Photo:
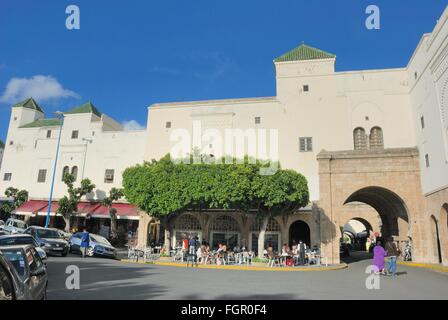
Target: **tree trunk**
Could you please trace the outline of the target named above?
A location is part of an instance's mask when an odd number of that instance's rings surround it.
[[[258,257],[261,258],[263,257],[263,252],[265,248],[264,249],[265,235],[269,219],[269,216],[264,216],[262,224],[261,229],[259,233],[258,242]]]
[[[65,232],[70,232],[71,227],[70,224],[70,217],[68,217],[68,218],[64,216],[63,218],[65,223],[65,229],[64,227]]]

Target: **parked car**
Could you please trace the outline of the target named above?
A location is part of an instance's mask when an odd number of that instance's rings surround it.
[[[68,242],[70,239],[72,235],[72,234],[59,229],[53,228],[51,229],[54,230],[60,234],[62,238],[63,238]]]
[[[3,220],[0,220],[0,230],[5,223]]]
[[[35,248],[31,245],[25,245],[23,246],[16,246],[0,247],[0,250],[2,258],[1,260],[8,260],[8,264],[2,263],[3,270],[8,273],[7,276],[9,281],[5,282],[7,288],[12,293],[6,294],[6,298],[17,299],[44,300],[46,299],[48,282],[47,270]],[[12,266],[12,268],[7,265]]]
[[[90,238],[89,242],[89,246],[86,253],[87,256],[104,256],[113,258],[117,258],[117,251],[110,243],[107,239],[99,235],[93,234],[89,234]],[[71,252],[76,252],[80,253],[80,248],[82,236],[82,232],[74,233],[70,240],[70,244]]]
[[[0,246],[9,246],[26,245],[28,244],[34,246],[39,255],[44,262],[45,264],[47,260],[47,255],[45,251],[40,247],[38,243],[34,238],[34,237],[28,234],[16,234],[14,235],[6,235],[0,236]]]
[[[27,228],[24,233],[29,234],[35,238],[39,246],[45,250],[48,255],[53,254],[59,254],[64,257],[68,255],[69,249],[69,244],[58,232],[53,229],[40,227],[36,226],[32,226]]]
[[[349,245],[345,243],[341,243],[340,246],[340,256],[341,258],[350,257],[350,247]]]
[[[10,234],[23,233],[26,229],[28,226],[24,221],[17,219],[11,218],[7,220],[4,226],[2,226],[2,230],[5,231]]]

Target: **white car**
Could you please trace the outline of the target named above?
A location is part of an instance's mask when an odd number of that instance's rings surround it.
[[[2,226],[2,230],[10,234],[18,234],[22,233],[26,230],[28,226],[24,221],[17,219],[16,219],[11,218],[6,221],[5,225]]]

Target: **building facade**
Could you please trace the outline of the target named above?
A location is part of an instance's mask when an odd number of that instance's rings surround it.
[[[274,60],[276,83],[276,97],[167,103],[151,105],[148,109],[147,130],[126,133],[119,123],[101,113],[90,103],[65,113],[62,135],[60,157],[56,171],[55,199],[65,194],[65,187],[61,181],[63,170],[75,171],[80,178],[89,177],[99,188],[89,199],[101,199],[112,186],[121,187],[121,174],[126,167],[159,158],[169,153],[182,157],[196,147],[203,153],[219,157],[240,147],[240,152],[262,158],[278,158],[283,168],[293,169],[305,175],[310,188],[310,205],[287,218],[273,218],[269,223],[265,241],[278,247],[285,243],[302,240],[321,249],[331,263],[339,263],[339,242],[342,227],[350,220],[363,221],[368,232],[378,232],[402,242],[412,239],[418,261],[448,263],[448,62],[448,8],[439,20],[433,31],[423,36],[407,66],[393,69],[338,72],[335,68],[336,55],[303,44]],[[59,119],[45,119],[42,109],[32,99],[13,106],[0,179],[0,192],[9,186],[28,189],[32,198],[41,199],[48,197],[50,180],[60,123]],[[164,238],[166,246],[174,246],[181,236],[196,234],[212,243],[223,241],[255,249],[259,225],[256,215],[247,217],[235,212],[212,211],[204,213],[189,212],[174,217],[164,225],[144,213],[140,214],[140,243],[146,243],[149,238]],[[242,134],[242,140],[232,136],[236,132]],[[407,178],[401,181],[397,171]],[[267,132],[266,138],[259,132]]]

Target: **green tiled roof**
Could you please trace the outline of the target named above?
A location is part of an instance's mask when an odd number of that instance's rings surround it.
[[[13,108],[21,107],[35,110],[39,111],[43,113],[44,113],[37,103],[33,98],[29,98],[27,99],[14,105],[13,104]]]
[[[325,51],[302,44],[298,47],[290,51],[274,60],[274,62],[300,61],[320,59],[328,59],[335,58],[336,56]]]
[[[90,102],[88,102],[83,105],[75,108],[64,113],[67,114],[77,114],[88,113],[92,113],[98,116],[99,117],[101,117],[102,113]]]
[[[4,143],[1,139],[0,141],[0,149],[4,149],[5,144]]]
[[[56,126],[60,126],[62,122],[62,120],[57,118],[52,118],[48,119],[40,119],[25,125],[24,125],[19,128],[32,128],[45,127]]]

